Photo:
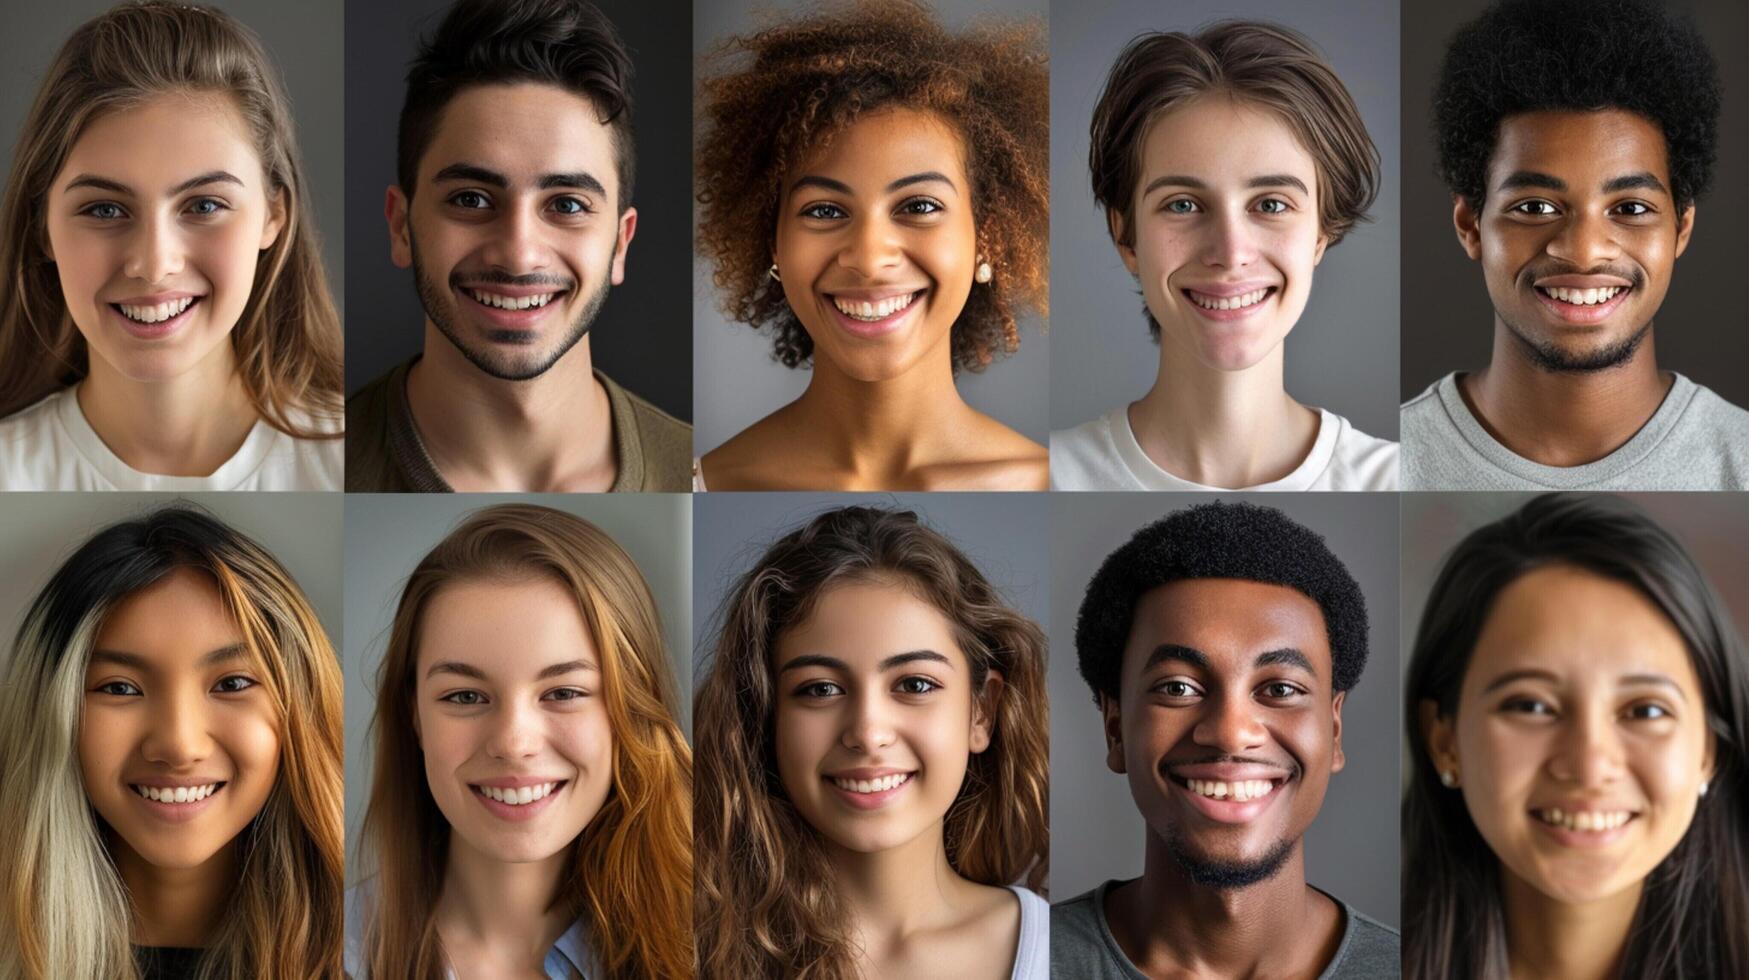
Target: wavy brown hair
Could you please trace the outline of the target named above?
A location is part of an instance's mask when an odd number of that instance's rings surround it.
[[[805,621],[829,587],[872,579],[900,582],[945,615],[971,663],[974,690],[982,690],[992,669],[1003,676],[989,748],[970,757],[965,781],[946,815],[944,841],[948,862],[962,878],[996,887],[1020,880],[1042,892],[1048,866],[1048,718],[1044,683],[1047,642],[1041,628],[1014,610],[954,544],[907,512],[857,506],[826,512],[778,540],[731,589],[720,614],[711,663],[695,699],[695,736],[698,742],[697,899],[700,976],[711,978],[793,978],[797,980],[849,980],[857,975],[848,914],[820,837],[783,790],[774,754],[774,650],[782,632]]]
[[[700,215],[698,245],[715,265],[714,279],[727,316],[772,333],[775,357],[790,368],[811,360],[813,342],[788,305],[780,284],[768,277],[782,189],[790,172],[868,111],[901,106],[936,113],[962,136],[980,249],[995,270],[992,282],[974,287],[950,334],[954,368],[977,371],[1019,346],[1017,313],[1026,308],[1048,317],[1048,68],[1041,24],[989,22],[957,34],[944,28],[926,7],[912,0],[859,0],[725,41],[709,56],[712,74],[702,84],[695,168]]]
[[[613,736],[613,777],[608,799],[573,844],[572,860],[553,902],[588,921],[591,947],[611,979],[691,980],[694,964],[692,934],[691,752],[676,721],[677,700],[654,597],[632,558],[599,528],[571,514],[535,505],[511,504],[479,510],[443,539],[417,566],[403,591],[377,681],[374,774],[363,834],[376,863],[375,908],[366,911],[363,955],[373,980],[442,980],[449,975],[434,917],[444,878],[450,827],[431,794],[414,725],[414,696],[422,617],[432,597],[455,582],[551,578],[573,594],[601,657],[602,694]]]
[[[249,299],[230,336],[241,380],[256,409],[272,427],[298,438],[339,438],[342,384],[341,325],[321,261],[287,95],[259,38],[230,16],[212,7],[149,0],[121,5],[77,28],[54,60],[20,131],[0,217],[0,418],[17,411],[87,375],[90,354],[66,307],[56,267],[47,251],[45,206],[51,186],[77,141],[96,119],[170,93],[222,93],[240,114],[261,161],[270,196],[283,195],[286,219],[278,238],[259,258]]]

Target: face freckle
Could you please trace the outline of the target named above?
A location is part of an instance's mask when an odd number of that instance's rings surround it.
[[[1195,881],[1237,888],[1272,876],[1294,853],[1320,808],[1331,772],[1341,770],[1341,694],[1332,695],[1329,639],[1321,607],[1306,595],[1288,587],[1233,579],[1193,579],[1156,587],[1137,600],[1124,657],[1119,700],[1102,700],[1111,769],[1125,774],[1151,835]]]
[[[1198,97],[1156,118],[1146,134],[1134,206],[1134,246],[1117,248],[1126,265],[1140,283],[1148,311],[1161,330],[1161,342],[1218,371],[1241,371],[1280,353],[1281,344],[1306,307],[1315,268],[1328,244],[1320,229],[1317,203],[1318,177],[1315,163],[1280,116],[1268,110],[1222,97]]]
[[[971,666],[943,613],[898,584],[878,581],[834,585],[818,598],[809,617],[781,634],[775,654],[775,746],[777,767],[786,793],[804,818],[830,845],[869,854],[927,838],[939,847],[944,820],[965,779],[969,757],[990,746],[990,727],[974,700]],[[981,694],[988,702],[1000,697],[1001,676],[990,671]]]
[[[1651,600],[1632,586],[1559,564],[1528,572],[1499,592],[1478,639],[1464,678],[1454,719],[1433,719],[1428,739],[1436,767],[1456,774],[1468,813],[1511,879],[1557,901],[1588,902],[1635,890],[1686,834],[1697,806],[1699,786],[1710,773],[1712,750],[1702,693],[1682,636]]]
[[[787,301],[814,344],[815,370],[836,370],[864,382],[895,377],[926,360],[950,364],[950,333],[973,288],[978,246],[964,142],[957,131],[935,114],[908,108],[890,108],[867,113],[838,134],[787,177],[779,204],[774,256]]]

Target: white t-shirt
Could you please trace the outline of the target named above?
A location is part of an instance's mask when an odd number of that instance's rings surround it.
[[[1011,980],[1050,980],[1049,947],[1049,927],[1050,911],[1048,903],[1039,895],[1024,887],[1011,885],[1010,889],[1016,894],[1021,906],[1020,926]]]
[[[343,439],[296,439],[259,420],[234,455],[206,477],[152,475],[131,468],[110,450],[84,417],[73,388],[69,386],[0,421],[0,490],[104,490],[151,491],[256,490],[342,490],[344,447]],[[340,432],[344,421],[335,418],[331,431]]]
[[[1317,490],[1356,491],[1397,491],[1399,444],[1362,434],[1345,419],[1321,408],[1319,431],[1310,453],[1293,471],[1277,481],[1244,488],[1215,488],[1184,480],[1164,470],[1144,453],[1130,427],[1126,405],[1117,407],[1101,417],[1067,430],[1052,433],[1050,441],[1050,487],[1062,490],[1294,491]]]

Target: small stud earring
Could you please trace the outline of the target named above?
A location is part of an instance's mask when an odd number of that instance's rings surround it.
[[[1445,787],[1450,788],[1456,788],[1458,781],[1456,776],[1451,770],[1441,770],[1439,774],[1440,780]]]
[[[981,284],[986,284],[990,282],[993,276],[993,271],[991,265],[986,261],[980,261],[975,270],[975,281]]]
[[[1703,780],[1699,788],[1699,795],[1702,799],[1706,796],[1710,787],[1710,782]]]
[[[781,282],[781,278],[776,263],[773,263],[768,270],[768,275],[771,280]]]

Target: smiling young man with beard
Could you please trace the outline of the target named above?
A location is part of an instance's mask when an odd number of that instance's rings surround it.
[[[1400,975],[1398,933],[1306,883],[1302,838],[1320,810],[1331,774],[1343,768],[1341,711],[1346,694],[1359,679],[1367,656],[1367,613],[1360,587],[1320,537],[1274,510],[1253,505],[1213,503],[1183,510],[1144,528],[1105,560],[1089,585],[1077,619],[1075,641],[1080,668],[1103,714],[1108,767],[1125,776],[1147,829],[1143,874],[1135,880],[1109,882],[1052,909],[1052,973],[1096,980],[1174,977],[1380,978]]]
[[[610,22],[583,0],[459,0],[413,62],[399,127],[397,185],[388,189],[385,208],[395,264],[412,268],[425,315],[423,355],[369,384],[347,402],[347,491],[685,491],[690,485],[691,430],[593,369],[588,334],[612,284],[620,284],[638,213],[630,206],[634,165],[631,123],[630,60]]]
[[[1713,60],[1698,30],[1648,0],[1504,0],[1460,31],[1450,44],[1434,97],[1440,173],[1452,191],[1456,234],[1468,257],[1480,263],[1495,312],[1491,361],[1482,371],[1449,374],[1402,407],[1404,489],[1742,489],[1749,485],[1749,413],[1656,362],[1654,321],[1695,227],[1696,201],[1709,184],[1717,140],[1720,90]],[[1684,323],[1673,329],[1708,329],[1707,323]]]

